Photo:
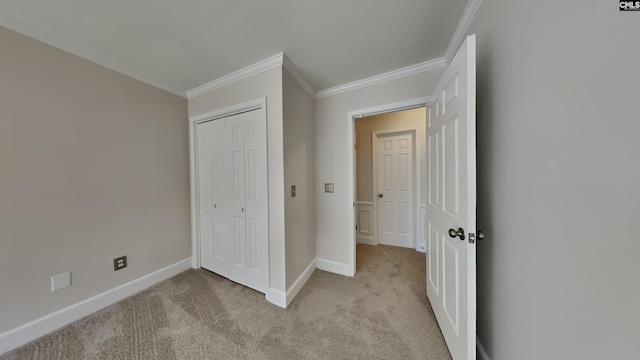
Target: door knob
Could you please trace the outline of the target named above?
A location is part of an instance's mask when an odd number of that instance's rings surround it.
[[[461,241],[462,239],[464,242],[465,238],[465,234],[464,229],[460,227],[457,231],[454,229],[449,229],[449,236],[452,238],[454,238],[459,237]]]
[[[481,230],[477,230],[477,237],[478,241],[481,241],[485,239],[485,235]]]
[[[381,193],[379,193],[378,196],[379,198],[383,198],[383,194]]]
[[[241,212],[244,212],[244,208],[241,208]]]

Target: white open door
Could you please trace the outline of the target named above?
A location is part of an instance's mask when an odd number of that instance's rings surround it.
[[[427,294],[453,359],[458,360],[476,360],[476,143],[475,35],[471,35],[465,41],[445,71],[434,91],[433,95],[438,101],[428,109],[427,116],[428,187],[427,222],[426,228],[428,252],[427,261]]]

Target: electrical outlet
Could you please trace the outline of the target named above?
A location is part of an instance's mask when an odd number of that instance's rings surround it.
[[[127,258],[126,256],[122,256],[117,258],[116,258],[113,260],[114,264],[114,271],[117,271],[127,267]]]

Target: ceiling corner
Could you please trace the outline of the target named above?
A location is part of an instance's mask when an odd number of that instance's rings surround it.
[[[311,97],[314,97],[315,93],[313,89],[306,80],[299,72],[293,62],[289,59],[287,55],[283,53],[283,66],[294,78]]]

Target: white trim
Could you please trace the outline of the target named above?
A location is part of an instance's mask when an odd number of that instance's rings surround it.
[[[482,1],[483,0],[470,0],[460,20],[445,52],[444,56],[406,67],[348,83],[336,86],[315,92],[314,98],[317,99],[334,95],[358,89],[384,82],[397,79],[446,66],[451,60],[459,47],[466,37],[466,32]]]
[[[483,0],[470,0],[459,22],[452,38],[446,51],[444,56],[447,64],[451,61],[457,50],[460,46],[466,37],[466,32],[482,1]]]
[[[192,268],[200,268],[200,250],[198,218],[197,219],[198,209],[197,184],[196,153],[197,146],[196,139],[196,125],[199,123],[255,109],[262,109],[266,118],[266,98],[264,97],[235,105],[191,117],[188,119],[189,133],[189,151],[190,173],[191,218]]]
[[[372,165],[372,198],[376,200],[378,192],[378,145],[377,147],[378,137],[396,134],[408,133],[412,136],[413,158],[412,166],[413,168],[413,181],[412,190],[413,213],[411,217],[411,224],[412,232],[409,236],[413,238],[412,245],[414,249],[418,249],[418,239],[416,235],[420,233],[418,227],[419,221],[418,216],[419,212],[420,194],[421,190],[420,185],[420,169],[421,159],[419,150],[421,145],[418,138],[418,129],[407,127],[405,128],[387,129],[372,131],[372,149],[371,153]],[[378,232],[378,201],[373,204],[374,238],[377,245],[379,243]]]
[[[426,204],[421,203],[419,209],[419,216],[418,227],[419,225],[418,234],[419,234],[418,239],[416,246],[416,251],[426,253]],[[424,191],[428,191],[425,188]]]
[[[241,80],[255,75],[278,66],[283,66],[284,53],[280,53],[236,71],[217,79],[190,90],[186,91],[187,98],[190,99],[208,92],[231,84]]]
[[[353,150],[354,146],[355,119],[365,115],[379,114],[426,106],[436,101],[434,96],[429,96],[407,100],[347,112],[347,152],[347,195],[345,198],[345,206],[348,206],[349,211],[356,211],[352,204],[355,200],[355,185],[354,181],[355,177],[354,154]],[[355,249],[356,245],[355,232],[355,216],[348,216],[348,227],[347,240],[349,252],[349,262],[347,265],[350,273],[355,275],[356,269],[356,258]],[[317,261],[317,267],[321,269],[320,265]]]
[[[316,258],[316,265],[317,269],[333,273],[350,277],[354,277],[355,273],[350,264],[346,264],[340,263],[333,261],[324,259]]]
[[[476,337],[476,341],[478,353],[480,360],[490,360],[490,358],[487,353],[485,349],[477,336]]]
[[[0,335],[0,354],[7,352],[29,342],[70,323],[93,313],[169,278],[174,276],[190,268],[191,259],[187,258],[134,280],[84,300],[13,329],[1,334]]]
[[[269,302],[275,305],[286,309],[287,305],[286,300],[286,294],[282,291],[271,288],[269,288],[267,292],[265,294],[265,299]]]
[[[313,98],[315,94],[313,89],[299,72],[298,70],[291,60],[290,60],[285,53],[283,56],[283,66],[294,78],[307,93]]]
[[[192,98],[233,83],[277,66],[284,66],[304,89],[309,94],[316,99],[330,96],[413,75],[445,66],[449,63],[459,46],[465,38],[465,34],[482,1],[483,0],[471,0],[465,10],[450,41],[444,56],[409,66],[315,92],[286,55],[282,52],[271,57],[258,62],[185,92],[167,84],[151,76],[130,69],[112,60],[102,57],[67,40],[55,36],[6,15],[0,13],[0,25],[14,31],[105,67],[143,82],[181,97]]]
[[[286,291],[286,306],[288,307],[293,300],[307,282],[314,272],[316,268],[316,259],[313,259],[304,271],[300,275],[290,288]]]
[[[374,224],[373,213],[374,203],[371,201],[356,201],[356,224],[359,225],[356,231],[356,242],[359,244],[373,245],[374,246],[378,245],[377,241],[375,241],[375,228]],[[369,223],[370,229],[368,229],[368,232],[364,232],[364,228],[360,222],[361,216],[363,212],[369,212]]]
[[[315,93],[314,98],[317,99],[326,97],[366,87],[388,81],[414,75],[423,72],[446,66],[447,62],[444,57],[439,57],[441,58],[434,59],[399,69],[366,78],[352,82],[321,90]]]
[[[356,235],[356,240],[357,244],[361,244],[373,246],[377,246],[378,244],[376,240],[371,236]]]
[[[0,25],[21,34],[49,45],[92,62],[135,79],[163,90],[184,98],[184,91],[169,85],[147,74],[140,73],[118,63],[110,59],[105,58],[67,40],[52,35],[16,19],[10,17],[4,14],[0,14]]]
[[[427,97],[422,97],[394,103],[371,107],[364,109],[348,112],[353,114],[353,117],[359,118],[383,114],[387,113],[413,109],[426,106],[436,102],[437,98],[433,96],[425,96]]]

